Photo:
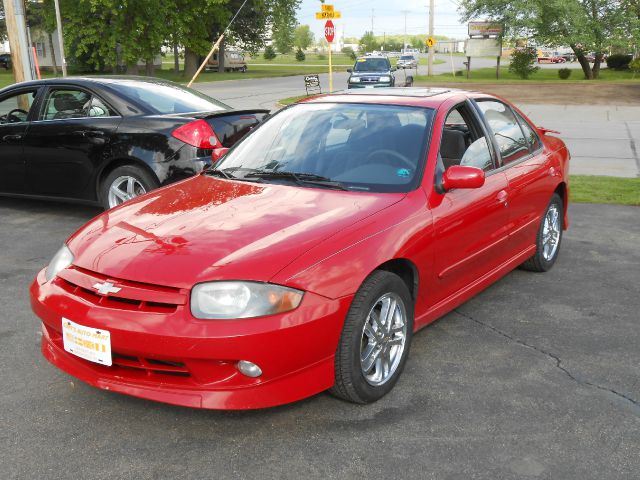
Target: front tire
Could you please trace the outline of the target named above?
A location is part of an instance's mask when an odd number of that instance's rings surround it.
[[[536,253],[521,265],[521,269],[538,272],[545,272],[551,269],[557,259],[562,238],[564,211],[563,202],[560,196],[556,193],[554,193],[546,209],[541,221],[536,240]]]
[[[364,282],[356,294],[347,315],[335,357],[335,384],[329,391],[334,395],[350,402],[364,404],[375,402],[389,392],[394,386],[401,374],[407,359],[412,336],[414,322],[413,313],[413,303],[409,290],[400,277],[387,271],[374,271]]]
[[[105,210],[112,208],[131,199],[148,192],[158,187],[159,183],[154,176],[142,168],[135,165],[124,165],[116,168],[105,177],[101,184],[99,195],[100,201]]]

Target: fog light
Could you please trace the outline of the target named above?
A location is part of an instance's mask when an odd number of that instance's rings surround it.
[[[258,377],[262,375],[262,371],[259,366],[249,361],[242,360],[237,363],[237,367],[240,372],[245,375],[253,378]]]

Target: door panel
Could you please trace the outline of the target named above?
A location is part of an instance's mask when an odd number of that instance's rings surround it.
[[[89,182],[93,179],[97,169],[103,161],[105,150],[117,128],[120,118],[79,118],[33,122],[25,140],[25,155],[27,159],[27,171],[31,188],[35,194],[60,196],[73,198],[82,197],[84,192],[90,188]]]
[[[438,297],[433,299],[435,304],[453,294],[496,267],[509,258],[509,252],[507,248],[508,214],[507,202],[508,188],[507,178],[503,172],[497,172],[487,176],[483,187],[476,189],[462,189],[450,191],[443,195],[440,204],[433,206],[434,242],[434,264],[438,287],[433,293]]]
[[[9,193],[25,193],[26,168],[23,147],[25,137],[29,124],[28,120],[30,111],[37,94],[37,89],[10,93],[0,98],[0,192]]]

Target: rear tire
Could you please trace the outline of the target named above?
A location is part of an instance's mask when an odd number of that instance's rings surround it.
[[[99,189],[99,196],[100,202],[105,210],[107,210],[138,196],[159,187],[159,183],[156,177],[152,174],[140,167],[135,165],[124,165],[116,168],[107,175],[101,183]]]
[[[407,359],[413,331],[413,302],[406,284],[395,274],[382,270],[374,272],[365,280],[355,296],[346,318],[335,357],[335,384],[329,391],[334,395],[350,402],[364,404],[375,402],[389,392],[394,386],[401,374]]]
[[[521,269],[537,272],[545,272],[551,269],[557,259],[559,252],[562,238],[564,213],[563,202],[560,196],[556,193],[554,193],[541,220],[536,240],[536,253],[521,265]]]

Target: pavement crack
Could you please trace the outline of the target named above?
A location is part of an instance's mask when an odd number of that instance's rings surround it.
[[[524,347],[535,351],[546,356],[555,362],[555,367],[562,371],[568,377],[577,384],[594,388],[616,396],[630,403],[635,413],[640,415],[640,402],[626,395],[611,388],[600,385],[577,377],[562,365],[562,361],[560,357],[540,347],[533,345],[514,337],[499,329],[487,323],[476,319],[469,315],[462,312],[458,309],[455,309],[454,312],[466,319],[471,321],[515,343]]]
[[[627,132],[631,151],[635,160],[638,172],[636,176],[640,176],[640,156],[638,152],[638,149],[636,145],[635,139],[634,139],[630,128],[628,122],[624,122]]]

